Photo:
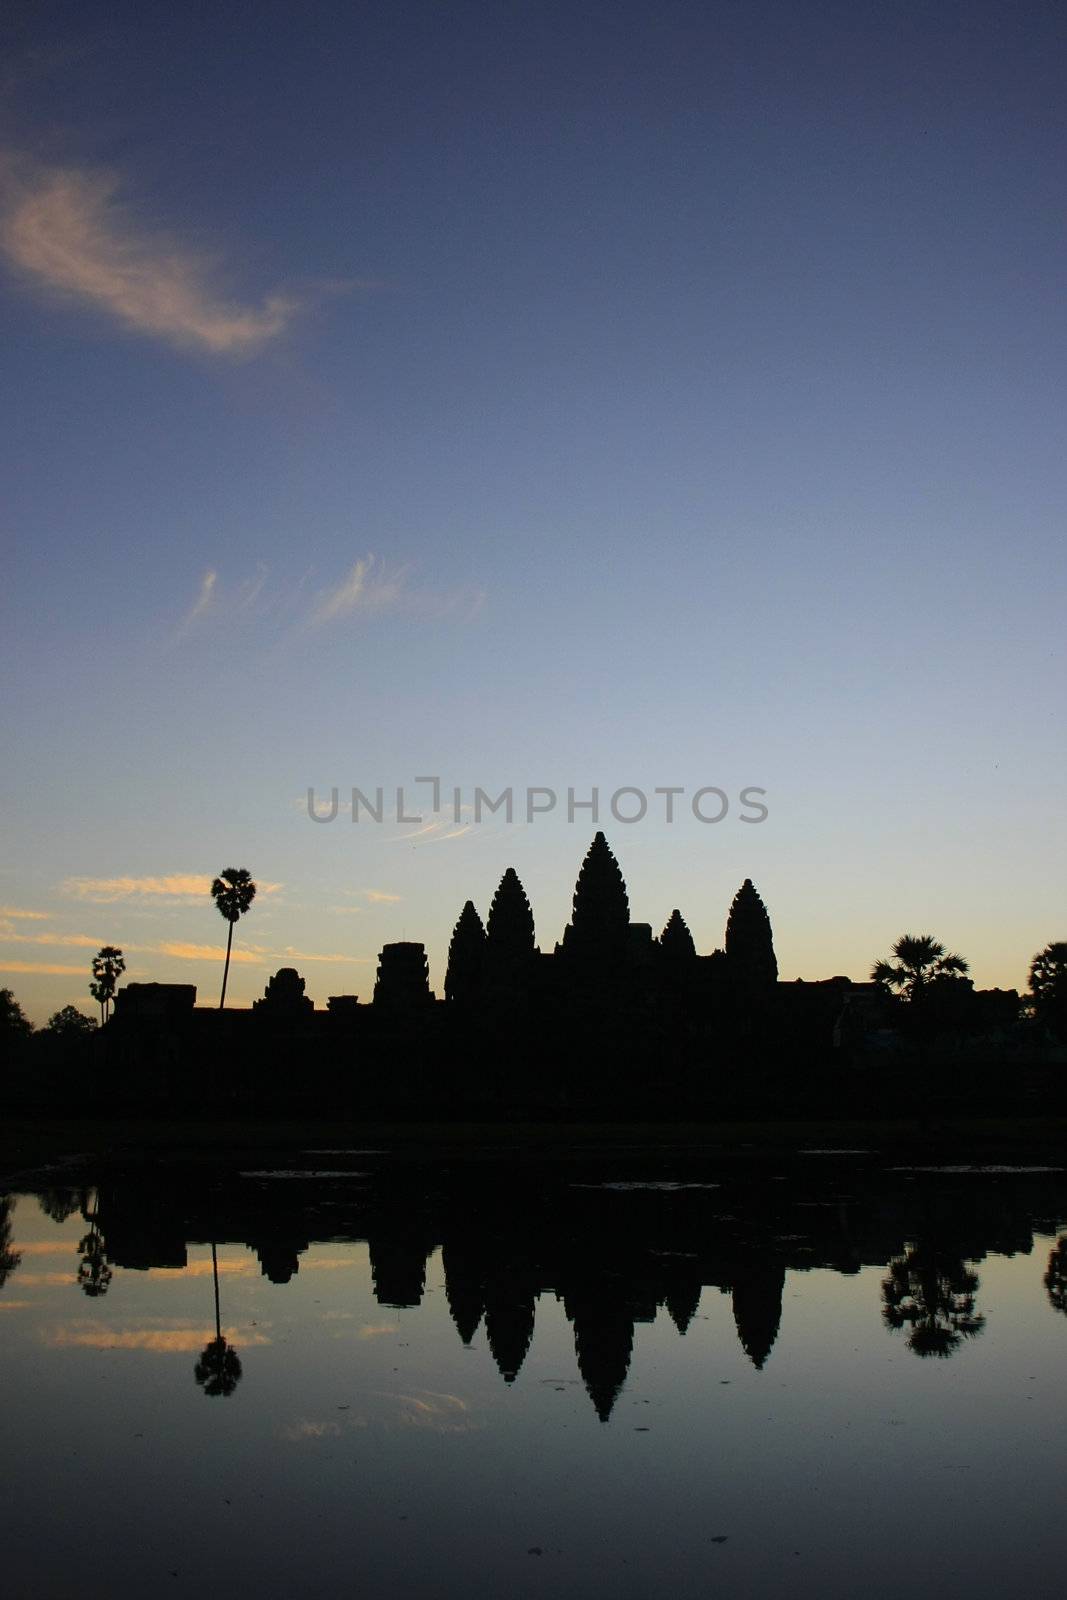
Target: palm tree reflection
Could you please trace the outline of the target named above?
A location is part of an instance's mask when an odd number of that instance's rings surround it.
[[[1051,1305],[1055,1309],[1067,1315],[1067,1235],[1058,1240],[1050,1255],[1044,1282]]]
[[[194,1380],[202,1387],[205,1394],[212,1397],[232,1395],[242,1375],[242,1366],[235,1350],[221,1334],[217,1244],[212,1241],[212,1254],[216,1337],[207,1343],[194,1365]]]
[[[2,1288],[8,1277],[18,1266],[22,1259],[21,1254],[12,1248],[11,1216],[13,1203],[12,1196],[5,1195],[0,1198],[0,1288]]]
[[[889,1275],[882,1283],[883,1319],[890,1329],[910,1328],[906,1346],[920,1357],[934,1356],[944,1360],[953,1354],[965,1338],[976,1337],[986,1325],[984,1316],[975,1312],[975,1296],[980,1281],[958,1256],[927,1242],[914,1244],[889,1263]]]
[[[107,1257],[105,1240],[100,1233],[98,1223],[99,1194],[93,1190],[91,1215],[88,1209],[89,1196],[85,1195],[82,1206],[82,1214],[85,1221],[89,1223],[89,1231],[80,1241],[77,1248],[81,1258],[77,1274],[77,1282],[85,1294],[93,1298],[101,1296],[107,1292],[113,1276]]]

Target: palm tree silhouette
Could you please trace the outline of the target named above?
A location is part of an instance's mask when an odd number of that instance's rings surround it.
[[[13,1204],[13,1196],[3,1194],[0,1198],[0,1288],[2,1288],[8,1276],[18,1267],[22,1258],[21,1254],[12,1248],[11,1225],[11,1216]]]
[[[931,980],[941,977],[961,977],[969,971],[968,963],[959,955],[946,953],[944,946],[928,934],[916,936],[906,934],[897,940],[892,949],[895,965],[881,958],[872,967],[871,980],[886,989],[895,989],[904,999],[913,1000]]]
[[[107,1292],[113,1277],[113,1271],[108,1262],[105,1241],[100,1233],[98,1221],[99,1195],[95,1190],[92,1196],[92,1213],[88,1211],[89,1196],[85,1195],[81,1209],[83,1218],[89,1225],[89,1231],[79,1242],[77,1247],[80,1258],[77,1275],[78,1284],[86,1295],[92,1298],[100,1297]]]
[[[90,985],[90,995],[101,1005],[101,1024],[107,1023],[108,1009],[113,999],[118,979],[125,970],[125,963],[121,949],[109,945],[101,948],[92,961],[93,981]]]
[[[220,1008],[224,1008],[234,926],[242,914],[247,912],[256,894],[256,885],[247,869],[227,867],[211,883],[211,893],[217,908],[229,925]]]
[[[208,1343],[194,1365],[195,1380],[209,1397],[228,1396],[233,1393],[242,1375],[242,1365],[234,1349],[221,1334],[217,1247],[213,1240],[212,1245],[216,1337]]]
[[[1054,941],[1034,956],[1029,972],[1030,998],[1034,1014],[1059,1037],[1067,1039],[1067,941]]]
[[[944,1359],[952,1355],[965,1338],[974,1338],[984,1329],[985,1317],[975,1311],[975,1295],[979,1287],[979,1277],[967,1268],[957,1254],[925,1241],[907,1247],[904,1255],[894,1258],[889,1265],[889,1276],[882,1282],[883,1320],[893,1330],[909,1329],[907,1347],[921,1357],[935,1356]]]
[[[1067,1315],[1067,1236],[1059,1239],[1051,1252],[1046,1273],[1043,1281],[1052,1307]]]

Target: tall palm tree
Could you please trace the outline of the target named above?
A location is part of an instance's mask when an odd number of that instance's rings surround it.
[[[213,1240],[212,1249],[216,1337],[208,1343],[194,1365],[195,1380],[209,1397],[227,1397],[233,1393],[242,1375],[242,1365],[234,1349],[221,1333],[217,1246]]]
[[[93,981],[90,985],[90,995],[101,1005],[101,1024],[106,1023],[111,1003],[114,997],[118,979],[125,970],[125,963],[121,949],[109,945],[101,948],[92,961],[92,969]]]
[[[211,883],[211,893],[217,908],[229,925],[220,1007],[224,1008],[234,926],[242,914],[247,912],[256,894],[256,885],[247,869],[228,867]]]
[[[928,934],[918,935],[905,935],[898,939],[892,948],[895,964],[882,959],[876,962],[871,971],[871,980],[886,989],[895,989],[903,999],[913,1000],[931,980],[942,977],[962,977],[969,971],[968,963],[960,955],[947,953],[944,946]]]

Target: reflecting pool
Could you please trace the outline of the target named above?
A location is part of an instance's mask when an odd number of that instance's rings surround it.
[[[7,1449],[4,1592],[17,1597],[215,1594],[690,1596],[1060,1595],[1067,1548],[1063,1501],[1067,1327],[1067,1173],[1051,1168],[887,1167],[859,1150],[720,1164],[624,1150],[564,1160],[413,1161],[386,1150],[329,1149],[222,1166],[61,1167],[26,1175],[0,1205],[0,1312]]]

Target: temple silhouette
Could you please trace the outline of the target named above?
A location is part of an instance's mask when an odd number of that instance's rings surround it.
[[[1002,1111],[1006,1090],[1020,1109],[1063,1095],[1061,1074],[1003,1073],[1019,1001],[1014,991],[974,991],[967,982],[937,1048],[896,1035],[900,1014],[879,984],[837,976],[818,981],[780,980],[769,913],[750,878],[741,883],[727,911],[722,948],[700,954],[680,909],[674,909],[660,933],[633,919],[623,874],[603,832],[597,833],[579,868],[569,922],[551,952],[537,947],[532,905],[514,868],[505,869],[485,916],[467,899],[453,926],[441,999],[431,991],[425,945],[406,941],[383,946],[370,1000],[343,994],[316,1008],[295,968],[279,969],[249,1010],[198,1007],[192,985],[130,982],[118,991],[113,1020],[83,1047],[92,1055],[93,1109],[203,1113],[200,1073],[211,1072],[213,1110],[270,1114],[295,1107],[354,1115],[659,1117],[788,1116],[811,1113],[905,1114],[984,1109],[993,1095]],[[85,1091],[72,1080],[64,1089],[74,1108]]]

